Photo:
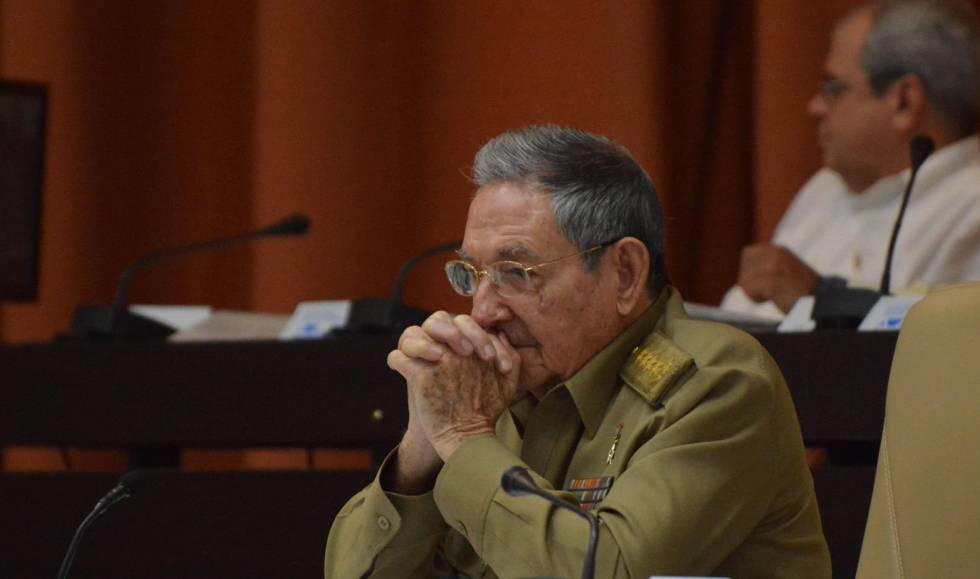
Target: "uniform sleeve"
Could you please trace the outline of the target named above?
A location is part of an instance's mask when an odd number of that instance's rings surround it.
[[[780,471],[780,445],[772,443],[773,437],[793,437],[791,425],[785,433],[774,425],[791,422],[772,419],[776,409],[792,412],[782,403],[774,406],[773,389],[782,382],[770,383],[764,377],[728,369],[700,370],[683,385],[683,394],[668,401],[659,427],[655,421],[649,426],[658,431],[633,453],[628,468],[619,476],[605,500],[599,506],[600,534],[596,576],[614,578],[659,575],[707,575],[719,567],[759,524],[775,499],[775,488],[793,473]],[[444,519],[467,538],[479,555],[500,576],[579,576],[588,538],[588,524],[575,514],[556,509],[534,497],[509,497],[499,487],[500,474],[520,461],[491,435],[466,442],[449,460],[437,480],[434,499]],[[535,477],[539,485],[553,492],[541,478]],[[555,495],[570,501],[570,495],[556,491]],[[817,517],[815,502],[807,516]],[[822,566],[818,563],[815,576],[822,576]],[[812,494],[812,485],[801,490]]]
[[[440,563],[439,550],[448,529],[435,505],[432,492],[416,496],[401,495],[384,491],[380,483],[381,473],[392,462],[395,450],[386,458],[373,483],[350,499],[337,516],[330,531],[325,552],[324,573],[325,579],[394,578],[405,579],[434,577]]]

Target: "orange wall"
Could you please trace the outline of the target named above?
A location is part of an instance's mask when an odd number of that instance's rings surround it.
[[[450,1],[404,2],[230,0],[169,2],[0,0],[0,76],[48,83],[51,103],[45,199],[41,298],[37,303],[0,306],[0,340],[45,340],[65,329],[77,303],[107,303],[124,264],[152,250],[239,232],[299,210],[313,217],[314,231],[303,240],[275,240],[218,254],[198,256],[145,273],[132,288],[132,302],[209,303],[220,307],[288,312],[299,300],[386,296],[400,263],[423,248],[460,237],[471,187],[464,174],[479,144],[505,129],[542,121],[570,124],[607,135],[629,147],[658,184],[668,218],[670,263],[674,281],[689,298],[712,302],[734,279],[739,246],[753,239],[767,238],[794,191],[819,164],[812,126],[803,108],[816,82],[830,24],[850,2],[815,3],[802,0],[593,2]],[[466,308],[445,286],[437,259],[418,272],[408,287],[407,301],[426,307]]]
[[[803,2],[780,0],[757,0],[756,38],[754,48],[756,63],[754,84],[755,88],[756,122],[753,132],[755,148],[754,170],[755,180],[754,213],[757,239],[766,240],[770,238],[783,213],[797,191],[820,164],[821,157],[814,131],[814,123],[806,113],[806,106],[818,86],[833,24],[848,11],[861,3],[850,0],[825,0],[821,2]]]

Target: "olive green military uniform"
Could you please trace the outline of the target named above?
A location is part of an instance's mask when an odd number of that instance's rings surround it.
[[[589,531],[586,520],[535,497],[509,497],[500,488],[501,474],[514,465],[527,466],[541,487],[596,514],[601,522],[596,577],[645,579],[651,575],[709,575],[739,578],[830,578],[830,563],[794,406],[778,369],[755,339],[729,326],[687,319],[677,290],[667,287],[650,310],[570,378],[536,403],[528,395],[516,401],[498,422],[495,434],[469,440],[444,464],[432,492],[415,497],[384,492],[378,480],[351,499],[336,518],[326,548],[325,575],[328,579],[372,578],[580,576]]]

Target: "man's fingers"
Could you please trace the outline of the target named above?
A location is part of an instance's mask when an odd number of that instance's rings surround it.
[[[410,358],[416,358],[432,362],[437,362],[441,359],[445,352],[445,346],[436,342],[417,326],[413,326],[405,330],[400,337],[397,349]]]
[[[458,326],[454,323],[453,316],[442,310],[431,315],[422,325],[422,330],[435,341],[445,344],[458,354],[465,356],[472,354],[474,351],[474,345],[463,333]]]
[[[473,351],[484,361],[491,361],[496,355],[496,349],[492,343],[490,336],[477,322],[467,315],[459,315],[454,318],[454,323],[462,335],[473,347]]]
[[[494,335],[489,336],[491,344],[495,351],[497,369],[502,373],[507,375],[514,367],[515,363],[519,360],[518,355],[508,341],[504,334]]]
[[[399,350],[392,350],[387,357],[387,364],[390,368],[403,376],[407,381],[411,381],[415,374],[427,364],[427,362],[422,362],[417,359],[409,357]]]
[[[772,299],[778,279],[777,265],[781,248],[768,243],[760,243],[744,247],[741,253],[740,266],[737,283],[749,298],[757,302],[763,302]]]
[[[408,370],[407,362],[409,358],[399,350],[392,350],[387,357],[387,364],[389,368],[404,375],[402,371],[404,369]]]

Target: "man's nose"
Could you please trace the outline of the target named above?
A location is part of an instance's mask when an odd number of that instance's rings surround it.
[[[511,312],[487,277],[482,277],[478,282],[476,290],[472,297],[471,317],[484,329],[492,327],[496,324],[509,320],[511,316]]]
[[[828,109],[828,103],[822,94],[818,93],[812,96],[807,105],[807,112],[812,116],[816,118],[820,118],[824,116]]]

